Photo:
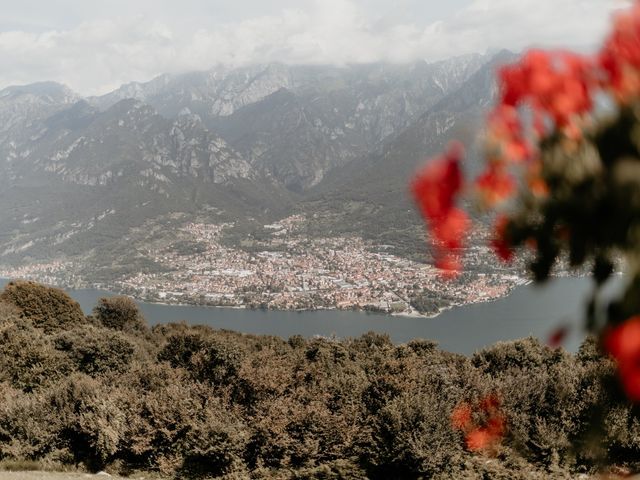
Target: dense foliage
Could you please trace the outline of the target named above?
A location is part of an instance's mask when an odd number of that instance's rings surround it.
[[[121,299],[101,299],[94,315],[80,321],[61,312],[73,311],[76,305],[64,292],[31,283],[9,284],[0,304],[0,462],[36,461],[51,467],[71,465],[122,473],[153,470],[178,477],[376,479],[399,478],[564,478],[571,473],[596,471],[603,463],[632,468],[640,465],[640,424],[633,408],[606,386],[615,376],[612,362],[599,356],[594,341],[587,341],[576,356],[550,348],[533,339],[497,344],[468,358],[440,351],[434,343],[422,339],[394,346],[386,336],[370,333],[354,339],[307,339],[297,336],[286,341],[275,337],[247,335],[179,324],[146,327],[134,304]],[[464,425],[489,425],[499,412],[504,441],[493,446],[492,459],[478,456],[465,438]],[[600,445],[584,444],[596,416],[605,419]],[[123,328],[134,317],[136,328]],[[501,392],[500,402],[492,399],[493,392]],[[98,313],[110,304],[106,318]],[[461,400],[470,407],[460,412]]]

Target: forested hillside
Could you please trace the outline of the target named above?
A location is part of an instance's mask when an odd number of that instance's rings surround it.
[[[468,357],[443,352],[427,339],[394,346],[387,337],[371,333],[355,339],[314,339],[253,336],[180,324],[160,325],[150,329],[132,301],[122,296],[101,300],[88,318],[63,291],[25,282],[13,282],[0,296],[0,467],[22,461],[51,468],[74,465],[94,471],[105,469],[110,472],[157,471],[180,478],[389,478],[567,478],[597,471],[601,465],[617,465],[620,472],[640,453],[640,426],[634,411],[613,386],[614,364],[600,356],[595,342],[587,341],[575,356],[528,339],[498,344]],[[502,437],[481,450],[472,441],[471,430],[483,432],[498,421]],[[602,443],[593,444],[592,429],[598,429]]]

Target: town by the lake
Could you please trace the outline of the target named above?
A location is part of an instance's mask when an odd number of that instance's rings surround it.
[[[477,241],[464,252],[464,263],[470,267],[455,282],[443,279],[440,272],[430,264],[413,261],[386,251],[384,246],[373,247],[360,238],[342,236],[310,239],[303,234],[300,226],[305,220],[300,216],[291,216],[263,227],[269,234],[263,250],[249,250],[225,245],[222,240],[223,232],[233,224],[186,223],[179,231],[176,241],[157,249],[151,248],[146,253],[151,260],[162,267],[162,271],[139,272],[116,279],[109,284],[97,284],[79,276],[69,277],[69,272],[75,271],[72,261],[58,260],[45,263],[24,264],[18,267],[5,266],[0,271],[1,277],[31,279],[58,286],[96,288],[129,295],[142,300],[156,302],[256,308],[309,310],[330,308],[370,310],[406,315],[432,315],[452,306],[488,301],[505,296],[516,286],[527,281],[513,269],[498,263],[488,247]],[[193,247],[189,249],[180,248],[185,242]]]

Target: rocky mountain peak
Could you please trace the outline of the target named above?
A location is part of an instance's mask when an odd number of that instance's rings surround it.
[[[8,87],[0,91],[0,101],[4,104],[10,102],[27,101],[38,102],[44,104],[70,104],[74,103],[80,99],[78,95],[66,86],[56,82],[47,81],[27,85],[13,86]]]

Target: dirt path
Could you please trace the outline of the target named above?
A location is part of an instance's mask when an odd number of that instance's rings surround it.
[[[32,471],[22,472],[18,472],[0,471],[0,480],[126,480],[122,477],[114,476],[104,473],[95,474],[81,473],[53,472]],[[135,475],[126,479],[129,480],[161,480],[159,477],[150,475]]]

